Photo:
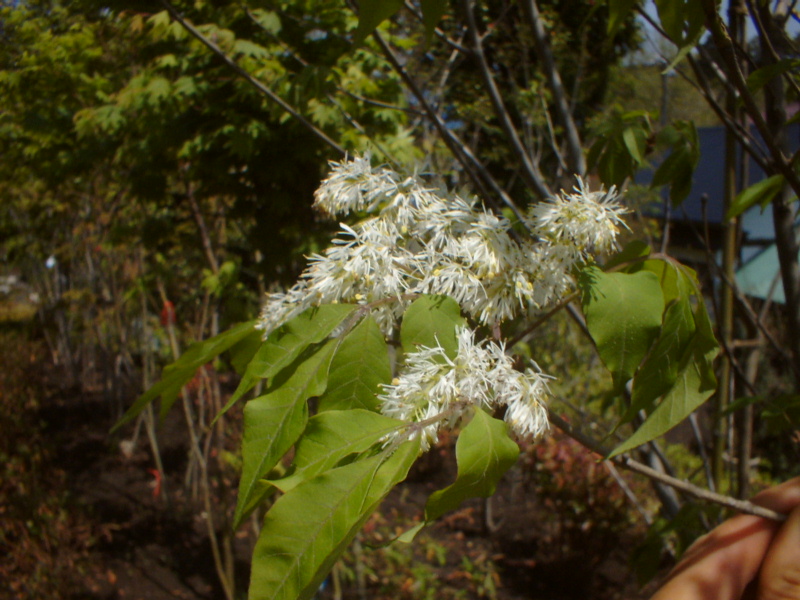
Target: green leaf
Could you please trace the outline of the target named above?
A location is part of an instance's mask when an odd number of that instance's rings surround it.
[[[253,330],[250,334],[238,342],[230,348],[230,361],[236,372],[241,375],[246,371],[247,366],[259,348],[263,345],[262,337],[262,332],[258,330]]]
[[[403,7],[403,0],[361,0],[358,13],[359,19],[358,26],[355,33],[353,42],[355,46],[359,45],[385,20],[390,18]]]
[[[636,374],[633,381],[631,404],[619,423],[628,423],[643,409],[649,413],[655,404],[656,400],[668,391],[676,381],[681,358],[685,353],[695,332],[695,324],[689,297],[685,296],[672,302],[665,312],[663,326],[660,335],[651,351]]]
[[[425,295],[414,301],[404,314],[400,330],[400,336],[403,349],[406,353],[414,352],[421,346],[432,348],[438,346],[443,348],[448,357],[452,359],[456,357],[458,349],[456,330],[466,324],[460,313],[460,305],[454,300],[446,296],[433,296]]]
[[[233,527],[238,527],[245,515],[244,507],[251,505],[252,496],[256,494],[259,480],[265,477],[298,438],[305,428],[308,417],[307,399],[323,392],[327,382],[328,371],[338,340],[331,341],[300,358],[300,363],[291,375],[269,392],[248,402],[244,409],[244,432],[242,446],[243,466]]]
[[[627,20],[636,4],[636,0],[608,0],[608,6],[609,16],[608,18],[607,31],[609,38],[613,38],[623,23]]]
[[[390,382],[392,378],[392,370],[387,346],[380,328],[371,316],[367,316],[343,339],[332,361],[326,392],[319,398],[318,411],[360,408],[374,411],[378,409],[377,394],[380,390],[380,384]]]
[[[746,85],[748,90],[751,94],[755,94],[774,78],[788,71],[796,71],[800,66],[800,60],[796,59],[783,59],[775,63],[764,66],[749,74],[747,78]]]
[[[275,12],[262,9],[255,9],[250,12],[254,19],[264,30],[273,35],[280,33],[282,26],[280,16]]]
[[[704,12],[701,3],[694,0],[655,0],[661,25],[673,43],[680,47],[684,47],[688,45],[694,45],[702,32],[704,23]]]
[[[419,447],[417,441],[404,443],[388,460],[384,453],[340,467],[302,483],[277,500],[266,516],[253,555],[249,595],[249,600],[308,600],[315,595],[321,582],[371,514],[394,485],[403,480],[417,456]]]
[[[659,133],[659,141],[671,145],[672,149],[670,154],[659,166],[654,174],[651,187],[656,187],[667,184],[670,186],[670,199],[673,206],[678,206],[688,195],[691,190],[693,173],[697,166],[700,156],[698,135],[694,123],[689,121],[678,121],[672,126],[665,128]]]
[[[658,278],[664,298],[665,305],[669,304],[679,298],[690,295],[700,296],[699,286],[696,279],[696,275],[692,269],[671,261],[658,259],[652,259],[642,262],[641,269],[654,273]]]
[[[269,55],[268,51],[262,46],[248,40],[238,39],[234,42],[233,51],[233,55],[241,55],[256,59],[266,59]]]
[[[599,355],[611,373],[616,388],[620,389],[633,375],[660,331],[664,304],[663,294],[657,277],[648,271],[639,271],[635,273],[605,273],[596,267],[590,266],[582,270],[579,281],[582,290],[583,308],[588,328],[597,347]]]
[[[622,131],[622,137],[625,145],[631,157],[639,165],[644,164],[644,158],[642,153],[642,149],[645,141],[643,136],[641,128],[627,127]]]
[[[214,419],[225,413],[262,379],[269,380],[295,361],[299,355],[311,345],[322,341],[330,335],[332,331],[341,324],[344,319],[357,309],[356,305],[337,304],[322,306],[308,309],[273,332],[257,351],[248,365],[244,375],[231,398]]]
[[[794,394],[783,394],[771,399],[765,408],[761,413],[761,417],[766,427],[767,432],[771,435],[778,435],[786,433],[788,431],[796,431],[800,425],[800,395]]]
[[[306,429],[297,444],[294,462],[295,470],[290,476],[270,482],[285,493],[300,483],[334,467],[347,456],[365,451],[387,435],[404,426],[403,422],[371,411],[355,409],[353,410],[334,410],[321,413],[309,419]]]
[[[738,194],[735,198],[726,214],[726,218],[731,219],[741,214],[757,203],[764,207],[770,203],[781,190],[785,183],[785,179],[783,175],[774,175],[755,184],[747,188]]]
[[[673,206],[679,206],[682,201],[686,198],[691,190],[692,178],[694,169],[690,160],[687,154],[679,150],[674,150],[659,166],[655,172],[651,186],[656,187],[662,185],[669,184],[670,188],[670,200]]]
[[[506,423],[493,418],[477,407],[472,419],[459,436],[456,446],[458,473],[456,480],[452,485],[431,495],[426,505],[425,514],[426,521],[430,521],[458,507],[464,500],[474,497],[489,497],[495,492],[497,484],[508,469],[516,462],[520,450],[515,442],[509,438]]]
[[[700,302],[695,313],[695,332],[680,361],[676,381],[660,402],[634,434],[610,453],[609,458],[620,454],[652,440],[664,434],[688,416],[715,392],[716,384],[712,362],[718,351],[718,346],[704,304]]]
[[[634,240],[628,244],[618,253],[609,258],[603,267],[607,270],[628,263],[634,263],[632,266],[639,270],[643,261],[639,260],[650,255],[651,249],[649,245],[644,242],[638,240]]]
[[[423,16],[423,22],[425,29],[425,42],[426,46],[430,44],[437,26],[445,12],[447,7],[447,0],[421,0],[421,8]]]
[[[140,396],[113,427],[112,432],[137,417],[142,410],[156,398],[161,397],[161,416],[165,415],[173,405],[184,385],[193,378],[198,368],[209,362],[245,338],[251,335],[255,328],[256,321],[249,321],[233,327],[227,331],[205,341],[196,343],[190,346],[178,360],[164,368],[161,380]]]

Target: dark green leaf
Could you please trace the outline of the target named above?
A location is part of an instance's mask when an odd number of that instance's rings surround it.
[[[447,0],[421,0],[421,6],[423,17],[423,22],[425,29],[425,35],[426,45],[430,44],[437,26],[445,12],[447,7]]]
[[[257,351],[263,344],[263,337],[262,332],[258,330],[254,330],[246,337],[230,348],[230,361],[236,372],[241,375],[245,372],[248,365]]]
[[[660,335],[651,351],[636,374],[633,381],[631,405],[621,419],[620,424],[629,422],[642,410],[651,412],[656,400],[669,390],[676,381],[681,358],[684,354],[695,332],[695,325],[689,297],[685,296],[672,302],[665,312],[663,326]]]
[[[161,415],[166,414],[174,403],[184,385],[193,378],[198,368],[213,360],[222,353],[253,333],[256,321],[250,321],[233,327],[227,331],[205,341],[196,343],[190,346],[178,360],[164,368],[161,380],[139,397],[118,422],[113,427],[112,431],[135,418],[147,405],[160,396],[161,400]]]
[[[796,71],[800,66],[800,60],[796,59],[783,59],[775,63],[762,67],[751,73],[747,78],[746,85],[748,90],[751,94],[755,94],[774,78],[788,71]]]
[[[359,9],[358,13],[359,19],[358,26],[354,35],[354,45],[359,45],[385,20],[390,18],[403,7],[403,0],[361,0],[359,4]]]
[[[425,515],[426,521],[434,520],[443,514],[456,508],[466,499],[474,497],[489,497],[494,493],[498,482],[509,468],[516,462],[520,450],[515,442],[509,438],[506,423],[493,418],[477,407],[472,419],[459,436],[456,446],[456,455],[458,466],[458,474],[455,482],[450,486],[431,495],[426,505]]]
[[[769,434],[774,435],[784,434],[788,431],[797,431],[800,427],[800,395],[794,394],[783,394],[771,399],[761,414],[764,423]]]
[[[631,262],[635,265],[640,265],[641,260],[636,260],[649,256],[651,249],[649,245],[644,242],[638,240],[634,240],[627,245],[618,253],[609,258],[603,267],[607,270]]]
[[[676,381],[660,402],[634,434],[615,449],[608,457],[613,457],[661,436],[687,417],[715,392],[716,384],[712,362],[718,351],[718,345],[714,337],[704,304],[700,302],[695,313],[695,333],[681,358]]]
[[[613,38],[616,33],[624,22],[629,18],[636,4],[636,0],[608,0],[608,6],[609,16],[608,18],[607,31],[609,38]]]
[[[670,198],[673,206],[678,206],[688,195],[691,190],[692,178],[700,157],[699,148],[699,142],[696,128],[692,122],[684,121],[678,121],[674,125],[664,129],[658,138],[672,146],[671,153],[659,166],[654,175],[651,187],[656,187],[667,184],[670,186]]]

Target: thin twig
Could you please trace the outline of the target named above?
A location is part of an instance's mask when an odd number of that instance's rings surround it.
[[[512,121],[490,69],[485,55],[475,16],[474,0],[464,0],[464,6],[469,32],[472,42],[473,55],[475,58],[495,114],[497,118],[514,155],[522,166],[522,174],[531,190],[542,199],[551,196],[549,188],[545,182],[537,165],[532,162],[527,150],[520,139],[515,125]]]
[[[387,59],[423,108],[429,119],[434,125],[448,148],[465,169],[473,183],[483,195],[484,200],[491,205],[495,210],[499,211],[500,207],[493,199],[490,190],[500,198],[506,206],[510,208],[517,218],[524,222],[523,217],[519,209],[510,197],[467,146],[460,140],[433,108],[425,95],[408,72],[401,64],[388,44],[376,30],[372,35]]]
[[[206,37],[182,16],[174,6],[166,0],[161,0],[161,3],[169,13],[171,17],[192,35],[215,54],[231,69],[297,120],[325,143],[342,155],[346,155],[345,149],[312,123],[296,109],[240,66],[213,42]]]
[[[750,514],[771,520],[780,522],[786,520],[786,515],[771,510],[752,503],[709,491],[683,480],[667,475],[649,467],[625,455],[620,455],[603,460],[609,460],[619,467],[627,469],[663,483],[696,498],[721,505],[742,513]],[[602,457],[607,457],[611,451],[589,436],[563,419],[552,410],[548,409],[548,417],[550,421],[567,435]]]
[[[543,64],[543,68],[548,79],[548,83],[552,93],[557,116],[564,130],[570,169],[577,175],[583,176],[586,172],[586,163],[579,133],[570,109],[570,105],[557,67],[547,37],[536,0],[529,0],[525,3],[526,13],[529,18],[539,57]]]

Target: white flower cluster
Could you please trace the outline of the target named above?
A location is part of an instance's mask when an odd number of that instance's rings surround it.
[[[343,225],[339,235],[324,253],[314,255],[298,283],[285,293],[270,294],[258,322],[266,334],[312,305],[342,302],[365,304],[394,297],[398,302],[378,308],[373,314],[387,334],[408,303],[401,298],[406,294],[443,294],[454,298],[468,315],[486,326],[509,319],[526,310],[548,308],[573,288],[572,268],[594,253],[610,250],[619,231],[623,210],[614,191],[588,192],[581,180],[573,193],[564,193],[529,210],[524,223],[537,239],[515,240],[509,221],[486,210],[475,201],[437,193],[415,177],[402,178],[387,168],[371,168],[368,156],[332,164],[332,172],[316,192],[315,207],[332,216],[366,212],[370,216],[351,227]]]
[[[405,421],[426,422],[417,433],[425,450],[437,441],[437,431],[444,425],[452,425],[472,406],[490,409],[506,406],[505,420],[518,435],[537,437],[548,429],[546,408],[547,376],[531,369],[521,372],[514,369],[513,361],[502,346],[491,342],[476,343],[473,331],[463,327],[458,333],[458,353],[452,361],[440,347],[423,348],[407,355],[405,369],[391,384],[384,386],[384,392],[380,397],[383,414]]]
[[[524,225],[532,235],[523,239],[513,233],[509,221],[486,210],[475,201],[436,192],[414,176],[405,179],[385,168],[371,168],[368,156],[333,164],[331,173],[316,193],[314,206],[331,217],[353,213],[366,217],[352,227],[342,224],[340,234],[324,253],[313,255],[299,282],[285,293],[269,294],[258,324],[267,334],[311,306],[341,302],[372,304],[372,313],[387,336],[415,294],[443,294],[455,299],[469,317],[489,327],[527,310],[545,309],[562,299],[574,286],[573,267],[613,247],[625,212],[614,191],[589,192],[581,180],[575,190],[534,206],[524,217]],[[538,436],[547,429],[547,377],[536,370],[517,371],[503,346],[490,342],[476,343],[473,332],[465,328],[458,332],[458,356],[451,360],[441,347],[423,348],[406,356],[402,372],[380,395],[383,414],[415,423],[425,449],[435,442],[441,425],[453,425],[473,405],[487,410],[505,406],[505,418],[511,429],[521,436]]]

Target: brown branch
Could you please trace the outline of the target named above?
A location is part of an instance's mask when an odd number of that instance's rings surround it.
[[[543,65],[553,97],[557,116],[564,129],[569,161],[569,168],[577,175],[583,176],[586,172],[586,164],[580,137],[572,114],[567,96],[546,35],[536,0],[527,0],[525,7],[535,39],[538,55]]]
[[[605,458],[617,466],[640,474],[674,488],[698,499],[718,504],[732,509],[738,512],[750,514],[775,521],[784,521],[787,516],[754,504],[750,502],[715,493],[685,481],[668,475],[651,468],[625,455],[620,455],[609,459]],[[604,447],[600,443],[565,420],[549,408],[548,417],[551,423],[580,444],[602,457],[607,457],[611,451]]]
[[[725,62],[727,69],[747,111],[748,116],[752,119],[764,142],[772,158],[772,167],[775,172],[783,175],[796,194],[800,195],[800,178],[791,167],[781,148],[775,142],[773,133],[764,118],[753,96],[747,87],[744,75],[740,67],[736,54],[736,48],[732,41],[727,28],[718,15],[715,0],[702,0],[703,7],[706,13],[706,20],[714,42]]]
[[[217,45],[206,37],[182,16],[174,6],[167,0],[161,0],[161,3],[169,13],[171,17],[192,35],[215,54],[230,68],[260,92],[283,109],[320,139],[340,154],[346,155],[345,149],[312,123],[296,109],[240,66],[232,59]]]
[[[495,114],[506,137],[514,155],[522,166],[522,174],[526,182],[532,191],[542,199],[546,198],[552,195],[537,165],[531,161],[530,157],[520,138],[495,82],[485,55],[475,16],[474,0],[464,0],[464,6],[469,32],[472,42],[473,55],[476,60]]]
[[[451,152],[462,165],[473,183],[483,196],[486,202],[490,203],[496,211],[501,208],[493,200],[490,190],[500,198],[504,204],[510,208],[518,219],[523,221],[523,217],[519,209],[510,197],[467,146],[447,126],[439,114],[435,111],[422,91],[408,72],[401,64],[388,44],[376,30],[372,35],[393,68],[403,80],[422,107],[428,118],[435,126],[440,136]]]

